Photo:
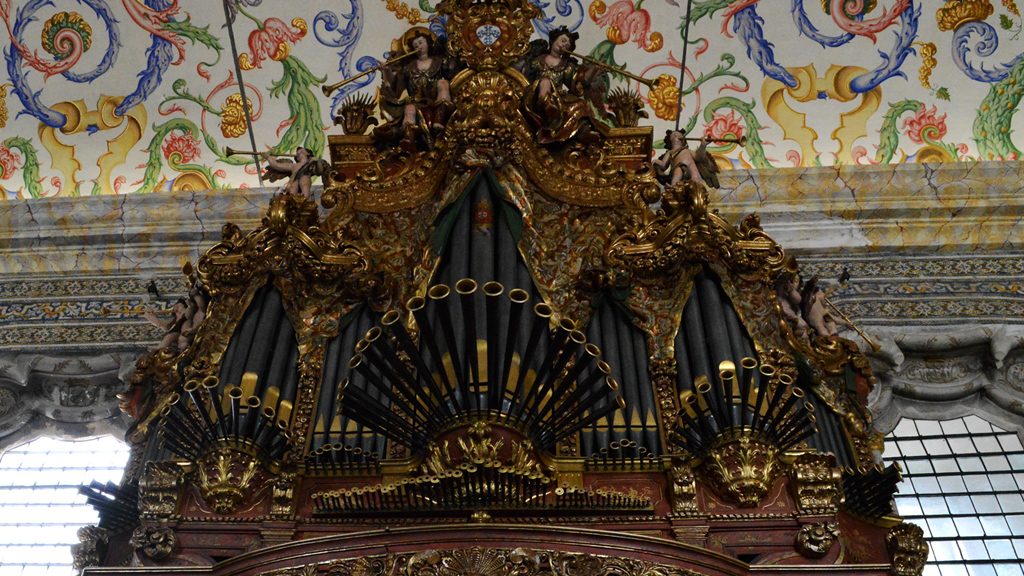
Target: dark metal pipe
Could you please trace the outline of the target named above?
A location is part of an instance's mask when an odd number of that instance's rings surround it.
[[[486,347],[487,369],[486,379],[487,383],[486,409],[500,411],[503,382],[499,383],[498,379],[500,360],[499,352],[500,326],[500,297],[504,291],[504,286],[498,282],[490,281],[481,286],[485,297]]]
[[[463,379],[467,380],[467,388],[471,394],[467,406],[471,406],[478,412],[481,408],[481,400],[479,394],[480,383],[478,351],[477,347],[475,297],[478,286],[477,282],[469,278],[464,278],[457,281],[455,285],[455,290],[459,297],[462,314],[464,331],[464,353],[468,361],[463,364]],[[468,367],[469,372],[468,377],[465,372]]]
[[[454,374],[457,381],[459,395],[457,399],[463,411],[468,409],[468,402],[469,388],[466,380],[460,355],[448,298],[451,292],[450,288],[442,283],[431,287],[428,291],[428,297],[435,303],[443,337]],[[426,337],[424,333],[428,325],[420,325],[421,337]],[[443,357],[439,361],[439,366],[444,373],[444,366]]]
[[[517,288],[509,291],[508,296],[510,301],[509,320],[507,327],[504,352],[500,377],[500,387],[503,395],[508,385],[508,380],[519,334],[524,306],[529,299],[529,295],[526,291]],[[522,356],[520,358],[520,374],[524,369]]]

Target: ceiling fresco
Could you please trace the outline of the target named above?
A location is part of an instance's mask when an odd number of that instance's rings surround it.
[[[444,34],[434,0],[349,0],[326,2],[279,2],[271,0],[231,0],[227,3],[165,0],[0,0],[3,69],[0,73],[0,184],[8,199],[38,197],[251,187],[261,184],[250,156],[227,156],[225,147],[290,152],[300,145],[322,153],[327,134],[338,132],[331,119],[342,101],[353,94],[375,95],[380,78],[374,71],[325,98],[319,85],[370,70],[392,50],[392,42],[414,25]],[[746,142],[712,149],[735,169],[1013,159],[1020,156],[1022,116],[1016,115],[1024,90],[1024,44],[1020,9],[1014,0],[693,0],[686,29],[687,0],[535,0],[544,15],[533,23],[539,38],[560,25],[580,32],[577,51],[647,78],[667,77],[652,88],[621,76],[611,82],[640,92],[657,139],[678,122],[685,129],[715,137],[746,136]],[[238,72],[250,103],[252,131],[248,130]]]

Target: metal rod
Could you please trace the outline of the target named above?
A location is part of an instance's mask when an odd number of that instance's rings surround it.
[[[242,109],[248,132],[251,146],[255,151],[258,148],[255,139],[248,97],[247,96],[241,67],[239,61],[239,57],[229,4],[229,0],[223,0],[223,5],[234,67],[235,73],[238,79],[239,93],[242,99]],[[254,155],[254,162],[256,165],[256,171],[260,187],[263,188],[264,184],[258,155]]]

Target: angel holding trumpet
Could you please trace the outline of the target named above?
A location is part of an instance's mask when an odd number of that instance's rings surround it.
[[[309,149],[299,146],[293,155],[274,154],[268,151],[258,153],[249,151],[243,151],[227,148],[227,155],[243,154],[260,157],[268,166],[262,177],[272,182],[287,178],[288,180],[281,190],[286,194],[300,195],[305,198],[311,198],[312,178],[317,176],[326,179],[330,169],[330,163],[315,156]]]

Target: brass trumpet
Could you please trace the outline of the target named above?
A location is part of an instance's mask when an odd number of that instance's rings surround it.
[[[263,153],[249,150],[237,150],[230,147],[225,147],[225,153],[229,156],[238,155],[261,156]],[[293,158],[297,155],[293,154],[273,154],[273,156],[278,157],[289,157]]]
[[[608,64],[574,52],[569,51],[567,53],[589,63],[614,73],[618,73],[637,81],[645,85],[649,88],[654,89],[656,85],[656,80],[645,78],[615,67]]]
[[[735,138],[712,138],[704,139],[708,142],[729,143],[733,143],[738,144],[741,146],[745,146],[747,141],[747,136],[743,136],[737,139]],[[700,141],[702,138],[692,137],[687,137],[683,140],[690,141]]]
[[[401,61],[415,55],[417,52],[408,52],[399,56],[389,59],[382,63],[358,74],[333,84],[324,84],[320,86],[325,97],[330,97],[331,94],[345,85],[374,72],[384,67]]]

